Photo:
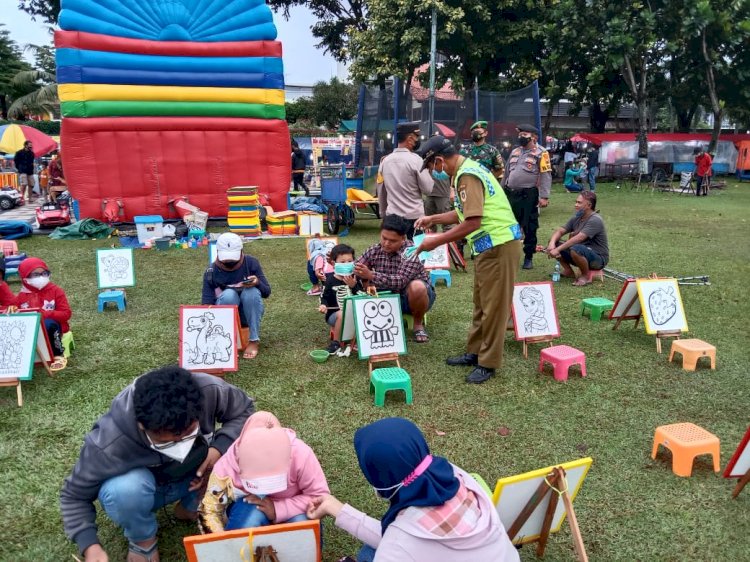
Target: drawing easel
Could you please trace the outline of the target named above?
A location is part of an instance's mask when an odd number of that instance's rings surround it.
[[[23,396],[21,387],[20,380],[16,378],[17,379],[11,379],[0,381],[0,387],[11,387],[15,386],[17,391],[17,401],[19,407],[23,406]]]
[[[657,353],[662,354],[662,339],[671,338],[680,339],[682,331],[678,330],[674,330],[672,331],[657,331],[655,336],[656,338],[656,345]]]
[[[635,320],[634,328],[638,327],[642,314],[637,290],[633,290],[636,288],[636,279],[631,277],[624,280],[623,286],[610,312],[609,319],[617,319],[612,329],[616,331],[623,320]],[[617,313],[622,299],[628,299],[621,313]]]
[[[42,318],[40,313],[36,311],[24,311],[23,313],[11,314],[7,314],[2,317],[7,318],[17,317],[34,323],[34,332],[32,336],[34,340],[33,349],[28,351],[29,355],[25,355],[27,363],[22,364],[19,369],[18,376],[12,376],[17,373],[6,373],[12,378],[0,378],[0,387],[16,387],[17,395],[17,403],[20,408],[23,404],[23,396],[21,386],[21,381],[31,380],[34,366],[38,363],[42,365],[49,376],[54,376],[50,368],[50,364],[52,361],[52,349],[46,331],[42,328],[41,321]],[[31,316],[35,320],[30,320]]]
[[[528,356],[529,344],[546,343],[552,346],[555,339],[560,337],[560,328],[552,282],[527,282],[525,283],[515,283],[510,318],[513,324],[515,339],[523,343],[523,355],[526,360]],[[542,327],[532,330],[528,324],[531,320],[530,316],[523,317],[519,315],[521,310],[526,308],[526,313],[531,313],[524,303],[524,298],[535,304],[536,311],[541,313]],[[524,297],[524,293],[532,290],[533,293]]]
[[[739,480],[732,493],[732,498],[736,499],[746,485],[750,482],[750,426],[749,426],[738,447],[727,465],[723,474],[724,478],[738,478]]]
[[[750,481],[750,468],[745,474],[738,482],[732,493],[732,497],[733,499],[737,498],[740,493],[744,488]]]
[[[577,558],[581,562],[588,562],[588,558],[570,497],[568,492],[564,469],[556,466],[542,481],[528,502],[507,531],[509,539],[512,541],[535,510],[544,499],[547,494],[552,494],[546,511],[540,535],[536,540],[537,544],[537,549],[536,553],[538,557],[543,557],[550,532],[555,511],[559,500],[562,499],[574,540],[574,546]]]
[[[539,337],[531,338],[527,338],[523,339],[523,353],[524,359],[528,359],[528,344],[544,343],[548,343],[551,348],[553,345],[552,341],[556,338],[549,336],[541,336]]]
[[[677,282],[674,278],[668,278],[660,277],[653,273],[646,279],[640,279],[636,280],[637,288],[637,293],[640,304],[641,313],[644,317],[644,324],[647,334],[655,334],[657,353],[662,354],[662,339],[671,338],[679,339],[682,333],[688,331],[687,324]],[[658,293],[667,294],[663,288],[652,289],[664,284],[668,292],[673,290],[675,294],[669,294],[668,298],[672,299],[674,311],[666,323],[664,321],[657,323],[650,308],[651,299]],[[667,329],[656,329],[657,325]],[[652,292],[647,299],[649,288]],[[649,309],[647,311],[647,300]]]

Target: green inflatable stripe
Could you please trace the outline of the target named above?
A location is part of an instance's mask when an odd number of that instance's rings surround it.
[[[234,103],[207,102],[152,101],[69,101],[61,103],[61,112],[64,117],[104,117],[149,116],[240,117],[267,119],[285,119],[285,106],[281,105]]]

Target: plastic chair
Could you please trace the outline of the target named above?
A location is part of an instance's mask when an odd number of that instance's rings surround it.
[[[64,350],[64,357],[68,358],[72,353],[76,346],[75,345],[74,338],[71,330],[63,334],[61,339]]]
[[[121,290],[110,290],[98,294],[98,311],[103,312],[107,303],[115,303],[120,313],[126,309],[126,303],[125,292]]]
[[[716,347],[699,339],[681,339],[672,342],[669,358],[670,363],[676,353],[681,353],[683,361],[683,369],[689,371],[695,371],[696,369],[698,360],[702,357],[708,357],[710,360],[711,369],[715,371],[716,365]]]
[[[0,241],[0,247],[2,250],[4,256],[10,256],[18,254],[18,247],[16,241]]]
[[[568,379],[568,372],[570,367],[576,364],[580,365],[582,378],[586,376],[585,353],[572,347],[565,345],[558,345],[541,350],[538,370],[542,373],[545,362],[550,363],[554,369],[554,378],[558,381],[564,381]]]
[[[717,437],[701,427],[689,422],[684,422],[656,427],[651,458],[655,459],[659,445],[666,447],[672,452],[672,470],[677,476],[686,477],[691,476],[694,457],[705,454],[711,454],[713,458],[714,473],[720,471],[720,441]]]
[[[450,270],[440,269],[435,269],[430,271],[430,283],[434,288],[440,280],[444,281],[447,287],[451,287],[452,281],[451,274]]]
[[[604,284],[604,270],[594,270],[590,269],[589,272],[588,277],[588,281],[593,284],[594,279],[598,278],[601,282],[601,284]]]
[[[402,317],[403,322],[407,330],[413,330],[414,325],[413,316],[409,314],[403,314]],[[423,318],[423,324],[426,328],[427,324],[427,314],[425,314]]]
[[[580,311],[583,316],[588,309],[591,321],[599,322],[604,314],[612,309],[614,302],[608,299],[599,297],[595,297],[582,300]]]
[[[403,390],[405,394],[406,404],[412,404],[413,399],[412,390],[411,379],[408,373],[403,369],[399,367],[387,367],[373,370],[370,379],[370,393],[375,393],[375,406],[382,407],[384,406],[386,392],[396,390]]]

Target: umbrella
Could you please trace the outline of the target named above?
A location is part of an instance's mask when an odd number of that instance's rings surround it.
[[[437,131],[441,133],[441,135],[447,138],[452,138],[456,135],[454,131],[445,125],[436,122],[435,127]]]
[[[33,149],[35,156],[39,157],[48,153],[58,148],[58,144],[54,139],[38,130],[28,126],[15,124],[0,125],[0,151],[8,153],[14,153],[23,148],[24,141],[31,141],[33,144]]]

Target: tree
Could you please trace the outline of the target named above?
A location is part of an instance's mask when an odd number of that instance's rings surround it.
[[[5,29],[3,24],[0,24],[0,61],[3,61],[0,65],[0,116],[4,119],[8,119],[8,107],[11,100],[15,97],[28,92],[11,83],[13,79],[19,72],[30,70],[31,66],[22,59],[22,53],[15,42],[10,37],[9,32]]]
[[[312,98],[302,97],[292,102],[288,102],[285,104],[286,112],[286,119],[289,124],[294,124],[298,122],[303,121],[310,123],[313,121]]]
[[[55,69],[54,49],[50,46],[27,45],[27,50],[33,51],[36,63],[34,69],[20,71],[11,79],[11,85],[19,91],[28,92],[17,97],[8,110],[9,118],[22,119],[28,115],[51,113],[59,107]]]
[[[341,82],[335,77],[328,83],[321,81],[313,86],[313,96],[310,102],[312,119],[316,124],[325,126],[331,129],[337,128],[342,120],[352,119],[357,114],[358,98],[358,88],[353,85]]]
[[[59,13],[61,8],[60,4],[60,0],[18,0],[18,7],[32,16],[32,19],[40,18],[45,22],[52,25],[56,25],[58,20]]]

